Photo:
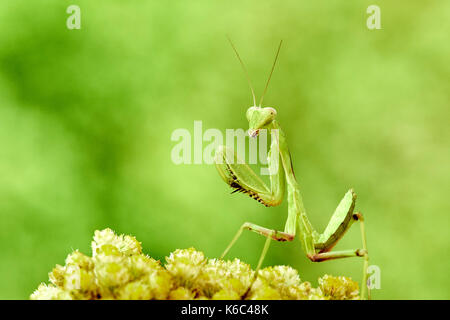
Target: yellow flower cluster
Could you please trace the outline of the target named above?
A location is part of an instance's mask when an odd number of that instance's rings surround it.
[[[359,299],[358,284],[347,277],[334,277],[327,275],[319,279],[319,288],[312,288],[310,282],[302,282],[296,270],[288,266],[275,266],[262,269],[254,281],[255,273],[248,264],[242,262],[238,259],[227,261],[216,259],[207,259],[203,253],[192,248],[175,250],[167,257],[165,267],[158,261],[142,253],[141,243],[131,236],[117,235],[110,229],[96,231],[92,243],[92,258],[76,250],[65,259],[65,266],[57,265],[49,274],[50,284],[41,284],[30,298],[35,300],[64,299],[134,299],[170,299],[174,300],[201,299],[216,299],[220,300],[237,299],[299,299],[303,300],[322,299]]]

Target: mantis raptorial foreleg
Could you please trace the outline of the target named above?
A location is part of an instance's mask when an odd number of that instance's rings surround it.
[[[285,241],[292,241],[298,230],[298,235],[303,248],[308,258],[313,262],[352,257],[364,257],[363,280],[361,296],[366,298],[367,280],[368,254],[362,215],[354,212],[356,196],[352,189],[346,193],[336,209],[323,233],[319,234],[312,226],[306,214],[298,183],[293,170],[291,158],[285,135],[275,118],[277,113],[274,108],[261,108],[262,98],[259,106],[253,106],[248,109],[246,114],[249,124],[249,135],[254,138],[264,129],[270,131],[271,141],[268,163],[270,169],[270,186],[266,185],[248,165],[238,159],[233,150],[225,147],[219,147],[216,151],[216,167],[223,180],[237,192],[245,193],[267,207],[279,205],[284,197],[285,189],[287,184],[288,215],[284,231],[278,231],[263,227],[247,222],[243,224],[223,254],[222,258],[227,254],[244,230],[250,230],[266,237],[266,241],[256,269],[255,276],[257,275],[269,246],[270,240]],[[337,251],[331,251],[336,244],[355,221],[360,221],[363,249],[356,249]],[[245,71],[246,70],[236,50],[232,45]],[[271,77],[275,64],[276,58],[269,77]],[[264,90],[263,96],[267,89],[268,81]],[[254,105],[256,100],[252,90]],[[278,58],[279,47],[277,53]]]

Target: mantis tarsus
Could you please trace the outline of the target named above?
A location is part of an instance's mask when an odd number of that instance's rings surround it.
[[[370,293],[367,287],[368,254],[364,226],[363,216],[358,212],[354,212],[356,196],[352,189],[347,192],[336,209],[323,233],[318,233],[311,224],[308,218],[304,207],[299,185],[294,174],[291,157],[288,147],[285,134],[276,120],[276,109],[269,107],[260,107],[274,69],[282,43],[280,42],[273,65],[258,107],[257,105],[253,88],[245,66],[231,40],[229,40],[241,64],[249,83],[253,98],[253,105],[245,112],[249,123],[249,136],[256,137],[263,128],[271,132],[271,144],[268,156],[268,163],[269,167],[276,161],[281,164],[270,175],[270,186],[266,185],[258,175],[246,164],[238,159],[233,150],[224,146],[219,147],[216,151],[215,157],[216,167],[223,180],[237,192],[244,193],[266,206],[276,206],[281,203],[287,186],[288,215],[284,231],[279,231],[263,227],[247,222],[243,224],[222,255],[222,259],[226,255],[244,230],[250,230],[266,237],[266,241],[255,272],[255,280],[271,241],[292,241],[297,233],[307,257],[314,262],[351,257],[363,257],[364,261],[361,294],[362,298],[370,297]],[[338,251],[331,251],[336,244],[355,221],[360,222],[363,249],[354,249]]]

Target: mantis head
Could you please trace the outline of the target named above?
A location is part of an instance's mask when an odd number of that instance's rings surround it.
[[[254,137],[258,136],[260,129],[263,129],[270,125],[275,118],[277,114],[276,109],[269,107],[260,107],[252,106],[247,110],[246,115],[249,122],[249,128],[248,132],[249,136]]]
[[[265,87],[263,93],[259,102],[259,106],[256,106],[256,99],[252,84],[246,68],[235,47],[230,38],[228,39],[238,59],[247,78],[248,83],[250,87],[253,99],[253,106],[248,109],[246,113],[246,116],[249,122],[249,128],[248,132],[251,137],[257,137],[260,129],[267,128],[272,122],[275,118],[277,113],[275,109],[270,107],[261,107],[265,93],[266,93],[272,74],[274,70],[277,59],[282,45],[282,41],[280,41],[274,61]]]

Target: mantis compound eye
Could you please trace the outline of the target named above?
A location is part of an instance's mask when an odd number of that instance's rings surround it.
[[[264,109],[270,110],[269,111],[270,113],[273,117],[274,120],[275,116],[276,118],[277,112],[274,108],[270,107],[268,107]]]

